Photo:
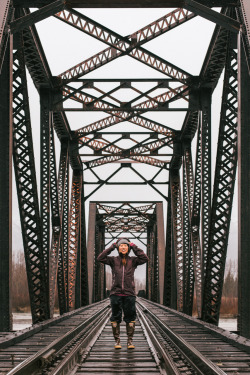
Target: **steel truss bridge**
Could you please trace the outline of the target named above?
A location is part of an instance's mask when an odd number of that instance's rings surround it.
[[[0,84],[1,90],[0,113],[0,284],[0,332],[9,332],[12,328],[11,283],[16,278],[11,273],[12,241],[12,189],[17,193],[33,323],[42,323],[53,317],[56,292],[61,315],[107,298],[104,267],[95,261],[99,253],[119,236],[128,236],[146,248],[150,259],[146,273],[146,299],[192,316],[195,294],[198,316],[202,321],[218,325],[236,175],[238,169],[238,247],[239,303],[238,330],[241,335],[250,338],[250,255],[249,251],[250,191],[249,157],[250,139],[250,5],[248,0],[159,0],[155,1],[127,0],[0,0]],[[147,43],[192,21],[197,16],[213,22],[215,27],[199,74],[195,76],[145,48]],[[52,73],[35,24],[49,17],[55,17],[59,21],[105,44],[106,48],[55,76]],[[84,8],[162,8],[162,17],[125,36],[84,15]],[[95,71],[125,55],[153,70],[152,78],[92,78]],[[29,97],[27,73],[31,78],[40,98],[40,165],[36,172],[33,142],[34,126],[31,119],[32,101]],[[212,167],[212,96],[222,76],[223,85],[216,161]],[[160,198],[151,200],[149,196],[133,201],[127,199],[124,186],[150,186]],[[71,113],[94,112],[104,115],[98,120],[77,128],[69,119]],[[166,117],[173,112],[181,113],[184,118],[177,127],[150,119],[147,114],[162,113]],[[89,199],[104,186],[113,186],[109,198],[96,201]],[[131,170],[137,177],[129,182],[123,177]],[[121,130],[124,124],[132,127],[133,131]],[[60,144],[60,159],[55,160]],[[12,164],[15,176],[12,184]]]

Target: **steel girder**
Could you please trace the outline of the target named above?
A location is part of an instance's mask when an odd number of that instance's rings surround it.
[[[187,174],[186,167],[183,162],[183,223],[183,290],[184,294],[183,299],[183,311],[188,314],[192,316],[193,304],[194,280],[194,270],[192,249],[193,247],[191,243],[191,218],[189,206],[189,185],[188,187],[189,180],[186,174]],[[197,300],[200,298],[199,293],[199,280],[197,277],[198,282],[196,284],[196,294]]]
[[[179,169],[174,169],[176,170],[171,170],[170,179],[171,198],[172,212],[173,234],[173,239],[175,262],[176,277],[177,295],[177,307],[179,311],[183,311],[183,293],[184,295],[183,286],[183,233],[182,200],[181,194],[180,183]]]
[[[236,9],[237,13],[237,17],[242,25],[243,31],[241,34],[243,50],[244,50],[246,60],[249,74],[250,74],[250,30],[249,26],[250,18],[250,9],[249,2],[246,0],[240,0],[240,6]]]
[[[59,242],[58,267],[57,283],[58,289],[58,294],[59,308],[61,314],[68,311],[68,304],[67,297],[68,293],[67,289],[68,281],[68,219],[68,155],[68,142],[61,142],[61,151],[59,167],[58,180],[58,191],[60,231]]]
[[[62,73],[61,73],[59,77],[69,82],[73,79],[79,78],[92,71],[125,54],[127,54],[131,57],[165,74],[170,77],[177,79],[181,82],[185,82],[191,75],[165,60],[140,46],[147,40],[140,39],[140,41],[132,39],[134,34],[140,33],[140,31],[133,33],[129,40],[129,38],[125,38],[116,33],[110,33],[112,31],[99,24],[95,23],[95,28],[96,26],[99,32],[93,32],[93,21],[85,17],[84,21],[85,23],[85,28],[82,22],[83,15],[75,12],[72,16],[70,12],[62,11],[62,17],[63,21],[75,26],[76,23],[80,25],[79,29],[84,32],[89,34],[112,46],[97,54]],[[164,28],[165,24],[161,21],[162,27],[162,31],[165,32],[169,30],[169,26]],[[151,39],[161,34],[158,33],[151,34]],[[190,18],[186,15],[186,20]],[[181,12],[185,14],[185,11]],[[72,19],[75,22],[71,22]],[[150,24],[147,28],[150,28]]]
[[[150,229],[148,235],[148,246],[147,248],[149,260],[147,267],[147,276],[148,280],[147,281],[148,285],[147,296],[148,299],[155,302],[159,302],[159,281],[158,258],[156,248],[157,250],[156,224],[154,224]]]
[[[141,0],[134,1],[128,0],[122,0],[116,1],[112,0],[108,0],[104,2],[99,0],[95,0],[91,3],[87,0],[68,0],[67,3],[69,7],[76,8],[163,8],[184,7],[188,1],[184,0],[160,0],[156,3],[152,0],[145,2]],[[17,7],[37,7],[39,8],[51,4],[53,0],[14,0],[14,5]],[[198,3],[211,7],[233,6],[237,6],[238,4],[237,0],[199,0]]]
[[[13,129],[13,155],[20,215],[24,248],[30,298],[33,324],[49,318],[49,306],[47,300],[48,291],[46,283],[46,277],[42,247],[41,226],[39,211],[33,146],[28,97],[22,38],[20,35],[18,48],[14,55],[13,64]]]
[[[80,227],[81,209],[81,202],[82,180],[82,173],[79,171],[73,171],[71,193],[70,211],[69,218],[69,227],[68,258],[68,301],[70,311],[75,308],[76,288],[75,290],[76,282],[77,262],[79,262],[78,252],[79,252]]]
[[[201,207],[202,211],[201,220],[201,237],[202,259],[202,272],[204,273],[207,257],[208,247],[209,231],[211,208],[211,90],[203,89],[201,93],[202,120],[201,123],[201,151],[202,155],[201,162],[202,173],[201,176],[202,180],[201,189]]]
[[[12,330],[12,294],[11,290],[12,274],[12,243],[11,239],[12,235],[12,178],[12,109],[11,111],[12,103],[12,38],[11,38],[6,49],[6,58],[2,66],[2,73],[0,76],[0,83],[2,98],[0,105],[0,138],[1,142],[0,151],[0,156],[2,161],[0,173],[0,247],[0,279],[1,285],[0,296],[1,300],[0,313],[0,329],[4,332]]]
[[[226,257],[230,223],[237,163],[237,90],[237,53],[235,52],[231,40],[228,44],[227,58],[225,70],[224,85],[219,133],[215,175],[213,198],[209,236],[208,250],[204,288],[203,314],[202,316],[203,320],[216,324],[218,324],[223,283]]]
[[[169,186],[168,192],[168,196],[167,217],[166,239],[165,261],[164,282],[164,297],[163,304],[168,307],[171,307],[171,303],[172,275],[172,271],[171,273],[172,267],[172,228],[171,224],[172,220],[171,207],[171,190]]]
[[[40,199],[41,203],[41,221],[42,243],[42,247],[46,278],[50,309],[50,316],[53,316],[53,307],[51,306],[52,300],[50,299],[53,275],[53,259],[50,249],[50,203],[51,205],[50,196],[50,137],[52,122],[52,113],[50,109],[50,93],[49,89],[42,89],[40,92],[41,114],[40,112],[41,117],[40,140],[41,144],[40,153],[40,173],[41,177],[40,181],[41,185],[40,191],[41,197]]]
[[[249,93],[250,77],[246,59],[245,60],[244,42],[239,37],[239,63],[238,76],[239,80],[238,85],[239,100],[238,121],[238,140],[238,157],[239,161],[238,166],[239,189],[238,203],[239,209],[238,213],[239,227],[239,233],[238,242],[239,250],[238,269],[239,277],[238,292],[239,296],[238,305],[238,327],[240,334],[248,338],[250,337],[250,331],[249,320],[250,308],[249,287],[250,283],[249,272],[249,237],[250,233],[249,228],[249,214],[250,210],[249,203],[249,189],[250,185],[249,176],[249,141],[250,137],[249,130],[249,121],[250,115],[249,110],[250,108],[249,103],[250,97]]]
[[[2,66],[4,59],[6,49],[8,45],[9,35],[9,27],[10,23],[13,19],[14,15],[14,10],[12,2],[9,0],[2,0],[0,6],[0,74],[1,72]]]
[[[93,301],[96,302],[101,300],[105,298],[106,296],[106,287],[105,289],[106,281],[104,265],[103,267],[97,260],[98,255],[104,250],[105,246],[105,227],[106,226],[102,225],[101,220],[98,220],[98,216],[97,214],[97,219],[99,223],[99,224],[95,226],[95,247],[94,268],[95,269],[94,276],[94,291]]]
[[[89,301],[89,297],[88,278],[88,264],[87,253],[86,232],[86,215],[85,210],[84,189],[84,184],[82,184],[81,199],[81,279],[80,277],[81,283],[81,305],[83,306],[88,305]],[[83,178],[84,180],[84,175]]]

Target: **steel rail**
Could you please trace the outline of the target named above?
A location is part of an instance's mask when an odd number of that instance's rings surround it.
[[[141,301],[137,299],[137,303],[143,312],[145,317],[147,314],[147,321],[151,321],[151,323],[158,325],[163,331],[178,348],[178,349],[190,364],[191,364],[192,368],[196,370],[198,375],[226,375],[226,373],[218,367],[211,361],[204,356],[196,349],[186,341],[179,335],[175,333],[164,323],[145,306]]]
[[[159,360],[158,358],[159,363],[157,363],[157,358],[155,358],[157,364],[162,368],[162,367],[166,370],[168,375],[178,375],[180,374],[178,369],[171,356],[168,352],[165,351],[162,345],[156,336],[153,332],[141,308],[137,306],[138,318],[144,330],[144,334],[145,334],[149,343],[152,342],[153,348],[153,353],[155,348],[157,353],[160,358]]]
[[[110,313],[109,309],[109,305],[105,305],[101,310],[99,310],[94,314],[62,336],[56,339],[51,343],[42,349],[32,356],[28,358],[22,362],[13,369],[6,374],[9,375],[19,375],[36,374],[37,369],[40,371],[43,366],[48,364],[48,363],[56,358],[60,353],[60,355],[71,345],[76,341],[80,340],[81,336],[86,334],[87,331],[87,336],[81,341],[81,345],[85,345],[85,338],[88,345],[91,336],[95,335],[97,330],[102,326],[104,321],[106,321]],[[79,348],[77,344],[77,353],[79,353]],[[75,350],[70,354],[75,355]],[[87,330],[91,329],[90,334]]]
[[[73,348],[63,359],[55,368],[53,365],[53,370],[49,372],[52,375],[63,375],[67,374],[67,371],[72,371],[77,366],[79,362],[79,358],[81,358],[81,361],[86,357],[91,348],[94,344],[101,333],[107,322],[109,318],[110,312],[108,311],[102,315],[98,323],[90,327],[90,330],[87,335],[82,339],[78,340],[77,337],[73,339],[76,343]],[[67,350],[68,346],[64,349]]]

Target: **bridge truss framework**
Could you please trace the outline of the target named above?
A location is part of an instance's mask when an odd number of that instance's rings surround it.
[[[249,199],[250,87],[250,7],[247,0],[168,0],[155,2],[135,0],[104,1],[70,0],[2,0],[0,6],[0,84],[1,90],[0,113],[0,164],[0,278],[1,282],[0,331],[11,330],[11,283],[15,276],[11,274],[12,194],[12,159],[14,167],[33,324],[53,317],[56,289],[61,314],[106,296],[104,268],[94,260],[109,241],[124,233],[144,243],[150,258],[147,270],[147,297],[191,315],[195,291],[199,318],[218,325],[236,173],[238,167],[238,202],[239,306],[238,329],[243,336],[250,337],[250,300],[248,291],[250,287],[249,223],[250,215]],[[144,44],[191,20],[198,15],[216,24],[199,76],[194,76],[177,66],[144,48]],[[70,26],[105,43],[108,47],[57,76],[52,76],[35,24],[51,15]],[[125,37],[88,17],[77,8],[100,7],[138,8],[147,7],[171,8],[165,16]],[[87,240],[85,202],[104,185],[127,185],[148,185],[157,192],[163,201],[152,202],[90,202]],[[161,73],[164,78],[154,79],[89,79],[86,75],[122,56],[128,56]],[[27,69],[40,96],[40,198],[38,194],[26,71]],[[224,78],[214,183],[212,190],[211,141],[211,99],[222,73]],[[147,112],[169,112],[174,110],[186,113],[180,131],[144,117]],[[73,131],[66,115],[70,111],[105,112],[105,118]],[[114,182],[113,177],[128,169],[132,170],[141,182]],[[138,127],[138,132],[106,131],[126,121]],[[115,95],[123,89],[132,90],[135,95],[134,99],[124,102]],[[156,172],[151,178],[135,169],[139,163],[155,168]],[[118,167],[104,180],[99,173],[108,163]],[[99,89],[98,82],[112,83],[116,88],[106,91]],[[60,143],[60,161],[56,164],[55,134]],[[167,202],[166,238],[164,232],[163,203]],[[90,194],[84,194],[87,184],[97,185]],[[150,83],[152,88],[144,91],[137,84]],[[125,148],[121,146],[123,140],[130,140],[131,147]],[[96,181],[88,182],[85,177],[88,171]],[[197,139],[196,156],[193,151],[193,140]],[[222,7],[219,14],[212,7]],[[166,186],[166,195],[160,188]],[[39,9],[31,12],[30,7]],[[161,94],[154,95],[160,88]]]

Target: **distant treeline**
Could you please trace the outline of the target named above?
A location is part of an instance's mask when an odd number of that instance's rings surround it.
[[[18,252],[15,256],[13,260],[12,267],[12,306],[15,311],[23,311],[30,310],[30,303],[29,299],[28,286],[24,256],[23,252]]]
[[[12,280],[12,285],[13,309],[16,311],[24,311],[29,309],[30,307],[26,269],[23,253],[19,252],[14,256],[12,270],[13,275]],[[238,285],[237,262],[229,260],[226,266],[224,283],[222,296],[221,313],[226,314],[237,315],[238,291]],[[145,280],[140,280],[136,279],[135,282],[136,294],[140,290],[145,290]],[[107,289],[110,289],[111,285],[111,273],[107,271],[106,276],[106,281]]]

